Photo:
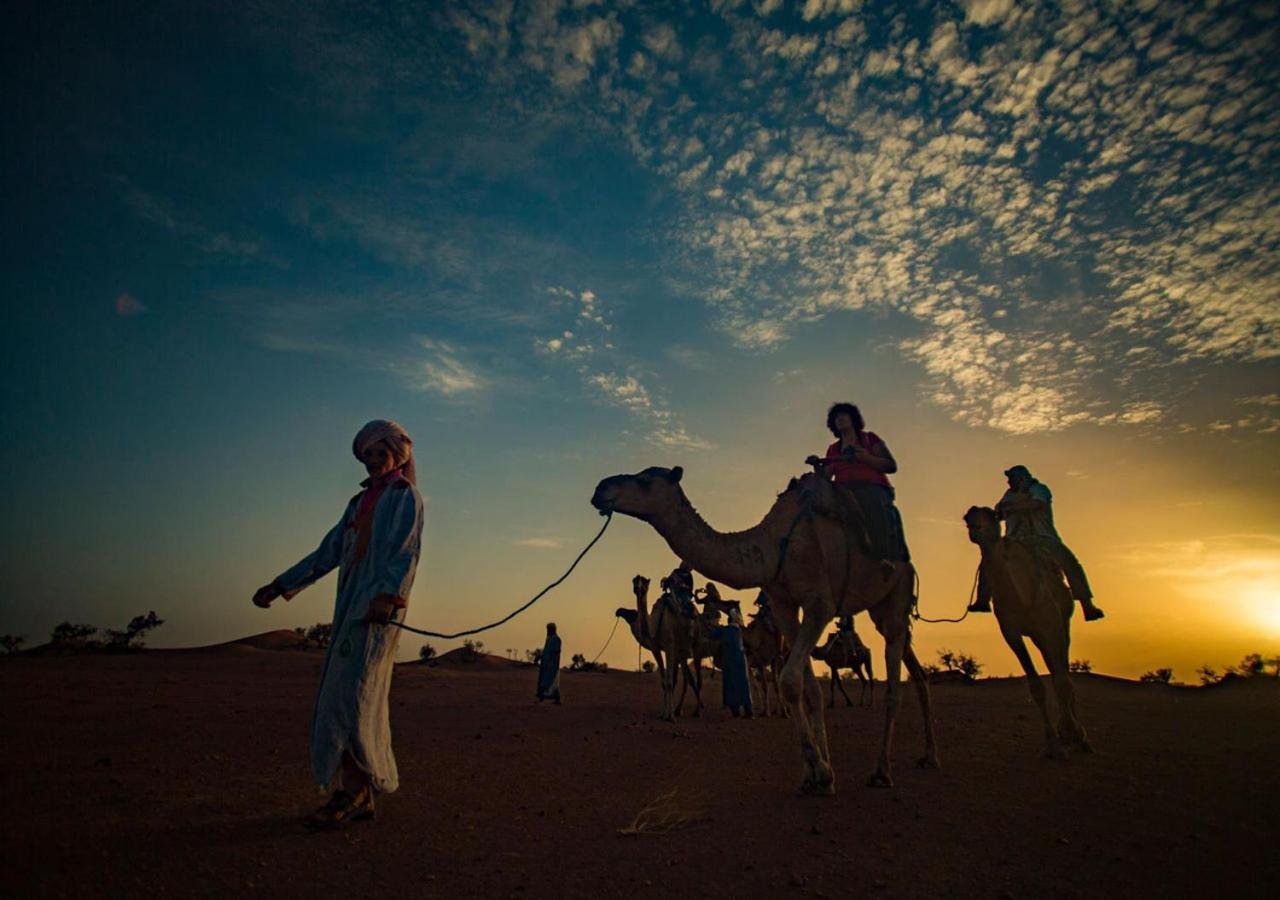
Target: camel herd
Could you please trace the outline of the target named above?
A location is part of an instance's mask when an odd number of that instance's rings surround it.
[[[831,706],[838,688],[852,706],[837,671],[850,667],[864,684],[860,701],[870,704],[874,689],[869,652],[861,642],[832,638],[818,645],[831,621],[866,611],[885,642],[886,685],[885,716],[878,764],[866,783],[875,786],[892,785],[891,756],[895,721],[901,700],[901,667],[906,665],[923,714],[925,747],[917,766],[938,768],[927,675],[912,646],[910,620],[915,601],[915,573],[911,564],[873,558],[859,512],[841,499],[830,481],[812,473],[791,480],[759,524],[740,532],[718,532],[699,515],[681,488],[682,468],[650,468],[601,480],[590,502],[603,514],[621,513],[650,524],[688,568],[734,589],[759,588],[770,600],[743,631],[744,647],[768,712],[768,688],[773,685],[780,711],[789,716],[799,739],[804,769],[800,790],[803,794],[833,794],[835,790],[820,686],[810,665],[813,657],[827,662],[832,671]],[[1073,693],[1067,674],[1071,596],[1026,549],[1000,537],[993,511],[974,508],[965,516],[970,538],[982,552],[983,566],[993,586],[994,608],[1002,633],[1026,670],[1031,692],[1042,712],[1049,754],[1061,759],[1070,745],[1087,752],[1091,747],[1075,714]],[[738,605],[710,592],[700,613],[665,587],[651,610],[648,603],[649,579],[637,575],[632,581],[636,607],[618,609],[638,643],[653,654],[662,682],[662,719],[672,719],[682,708],[687,688],[694,688],[696,715],[701,708],[701,660],[714,657],[717,649],[711,627],[721,614]],[[1055,727],[1047,710],[1045,693],[1023,641],[1026,636],[1039,648],[1049,668],[1057,696],[1061,719]],[[680,698],[674,698],[677,672],[684,676]]]

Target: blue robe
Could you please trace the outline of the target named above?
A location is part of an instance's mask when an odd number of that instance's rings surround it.
[[[312,723],[311,761],[314,778],[322,788],[331,783],[347,750],[378,792],[392,792],[398,787],[398,772],[391,746],[388,696],[400,628],[364,622],[372,598],[383,594],[408,599],[418,564],[423,517],[423,500],[415,487],[400,476],[387,485],[366,521],[356,517],[361,494],[356,496],[316,550],[275,579],[287,600],[337,566],[339,573],[330,644],[327,649]],[[392,618],[401,622],[406,612],[399,608]]]
[[[559,682],[561,649],[561,638],[557,635],[550,635],[547,639],[540,658],[538,679],[536,693],[538,699],[560,700]]]
[[[715,628],[713,633],[720,641],[723,676],[723,705],[733,710],[742,709],[749,712],[753,709],[750,694],[748,669],[743,645],[741,629],[736,625],[731,624]]]

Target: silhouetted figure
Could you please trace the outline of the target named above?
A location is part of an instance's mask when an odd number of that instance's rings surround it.
[[[366,423],[353,441],[353,453],[369,473],[360,493],[351,499],[339,520],[313,552],[255,593],[252,603],[266,609],[278,597],[289,599],[336,567],[339,573],[335,610],[312,724],[311,761],[313,776],[321,788],[336,787],[327,803],[305,820],[309,828],[337,828],[353,820],[374,817],[374,793],[390,793],[398,788],[398,773],[391,745],[387,700],[400,629],[388,626],[391,621],[402,621],[418,563],[424,504],[417,490],[411,439],[399,424],[385,419]]]
[[[552,700],[556,705],[561,703],[559,683],[561,651],[561,639],[558,635],[555,623],[548,623],[546,627],[547,635],[539,662],[539,669],[536,693],[537,701]]]
[[[996,514],[1005,522],[1005,538],[1025,543],[1040,563],[1059,570],[1065,575],[1073,597],[1080,602],[1086,622],[1104,618],[1104,612],[1093,603],[1093,594],[1082,566],[1058,534],[1053,522],[1052,495],[1048,487],[1034,478],[1026,466],[1016,465],[1004,471],[1009,487],[995,508]],[[991,612],[991,587],[984,575],[980,574],[976,598],[969,608],[974,612]]]

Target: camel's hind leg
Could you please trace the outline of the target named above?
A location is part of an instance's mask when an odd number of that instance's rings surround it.
[[[1051,720],[1047,706],[1047,698],[1043,683],[1035,667],[1022,634],[1014,630],[1002,628],[1002,634],[1022,666],[1026,675],[1029,690],[1041,713],[1046,741],[1046,756],[1056,759],[1066,759],[1067,755],[1058,733]]]
[[[1057,698],[1059,715],[1058,732],[1061,741],[1069,745],[1077,747],[1081,752],[1090,753],[1094,750],[1089,742],[1084,728],[1076,716],[1074,687],[1070,681],[1068,660],[1069,654],[1069,638],[1065,641],[1053,640],[1053,649],[1046,650],[1045,644],[1033,637],[1033,641],[1039,649],[1049,670]]]
[[[927,674],[915,654],[909,635],[904,651],[904,660],[914,683],[924,722],[925,745],[925,755],[917,760],[917,766],[924,768],[940,768],[931,713],[931,699]]]
[[[808,617],[801,623],[793,616],[782,616],[780,623],[791,649],[779,678],[780,695],[789,711],[799,737],[806,771],[799,791],[804,794],[834,795],[834,775],[829,763],[821,692],[809,662],[811,652],[829,621],[819,616]]]
[[[869,653],[864,661],[865,675],[864,690],[866,703],[862,704],[869,708],[874,707],[874,685],[875,683],[871,657]],[[860,694],[860,704],[864,698]]]

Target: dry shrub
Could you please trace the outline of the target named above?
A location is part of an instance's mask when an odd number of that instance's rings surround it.
[[[618,831],[622,835],[664,834],[684,829],[707,819],[708,815],[699,797],[695,796],[686,797],[681,795],[678,788],[674,788],[644,807],[638,812],[631,823]]]

